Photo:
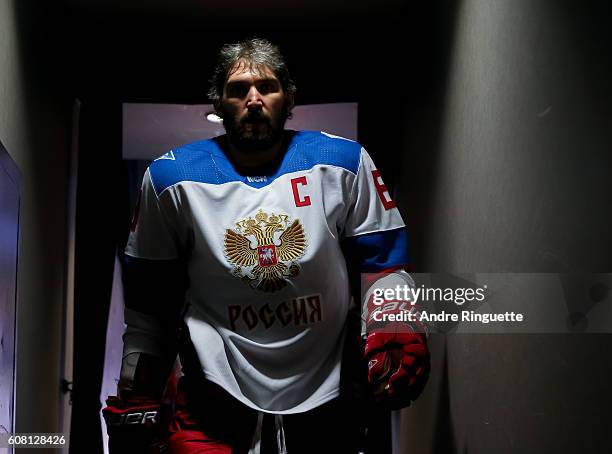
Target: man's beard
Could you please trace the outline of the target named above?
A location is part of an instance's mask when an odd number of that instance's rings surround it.
[[[259,111],[255,112],[249,112],[245,117],[238,121],[233,117],[229,115],[224,116],[224,126],[229,139],[236,147],[242,151],[249,152],[255,152],[269,149],[283,138],[283,131],[287,116],[285,108],[283,110],[277,119],[271,118],[264,115]]]

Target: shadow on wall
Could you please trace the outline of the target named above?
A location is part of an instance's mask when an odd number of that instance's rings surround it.
[[[443,100],[430,108],[428,124],[410,143],[425,145],[402,166],[405,176],[418,174],[410,185],[417,199],[417,220],[412,220],[419,271],[468,273],[472,272],[579,273],[611,272],[612,266],[612,186],[611,122],[612,88],[612,8],[609,2],[555,2],[462,0],[457,13],[456,36],[452,36]],[[523,335],[496,334],[447,336],[443,341],[432,336],[432,355],[444,354],[434,362],[431,381],[420,402],[404,412],[407,438],[405,453],[537,453],[612,452],[608,414],[612,404],[610,388],[612,336],[608,334],[545,334]],[[574,281],[564,279],[571,325],[582,323]],[[598,285],[590,291],[591,301],[610,305],[608,289]]]
[[[67,193],[68,180],[67,176],[72,100],[65,87],[70,73],[62,35],[66,29],[60,7],[55,4],[31,1],[11,0],[3,3],[2,12],[14,13],[15,28],[1,29],[2,65],[1,69],[3,82],[7,81],[6,89],[0,95],[2,119],[8,126],[4,140],[23,176],[20,222],[17,327],[17,366],[15,424],[16,432],[60,432],[60,394],[62,326],[65,288]]]
[[[455,444],[455,434],[452,417],[450,401],[450,386],[448,374],[448,352],[444,345],[444,349],[442,353],[442,362],[440,372],[439,384],[437,388],[438,395],[436,413],[437,417],[434,423],[434,436],[432,442],[432,454],[458,454]],[[465,449],[463,454],[467,454],[467,449]]]

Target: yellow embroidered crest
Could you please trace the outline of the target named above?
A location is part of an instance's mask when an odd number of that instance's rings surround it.
[[[287,280],[298,275],[300,271],[300,267],[297,261],[304,254],[306,246],[306,239],[303,227],[297,219],[290,223],[289,216],[282,214],[268,214],[260,209],[255,216],[238,221],[235,230],[226,229],[224,244],[225,256],[234,267],[231,273],[253,288],[266,292],[275,292],[287,285]]]

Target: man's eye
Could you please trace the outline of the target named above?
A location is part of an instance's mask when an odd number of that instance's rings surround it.
[[[235,97],[242,98],[246,95],[248,90],[245,86],[239,85],[231,85],[227,87],[227,95],[230,97]]]
[[[263,94],[270,93],[276,91],[276,85],[272,83],[268,82],[267,82],[260,84],[258,87],[259,92]]]

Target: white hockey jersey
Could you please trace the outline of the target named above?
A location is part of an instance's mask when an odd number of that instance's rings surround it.
[[[350,293],[344,249],[352,250],[346,257],[361,262],[355,265],[363,271],[375,271],[406,263],[408,259],[404,223],[368,153],[356,142],[319,132],[301,131],[294,134],[281,164],[275,175],[238,175],[215,139],[192,143],[171,151],[154,161],[145,173],[137,222],[129,238],[126,255],[157,262],[187,256],[190,285],[185,296],[188,306],[186,321],[205,376],[253,409],[277,413],[298,413],[319,406],[338,395],[344,328],[350,301]]]

